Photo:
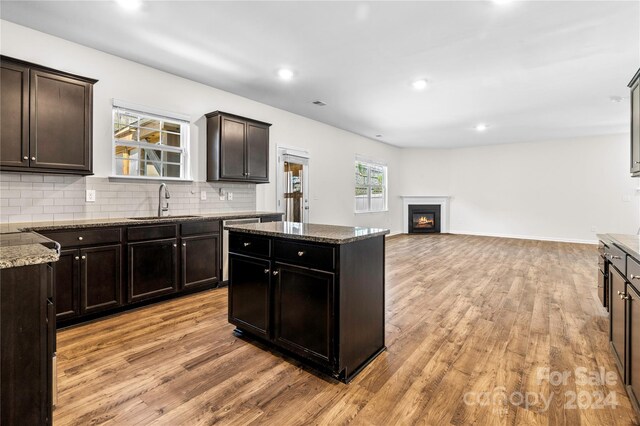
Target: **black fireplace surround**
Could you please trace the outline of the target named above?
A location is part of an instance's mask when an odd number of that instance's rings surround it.
[[[441,205],[408,205],[408,224],[409,226],[408,233],[441,233]]]

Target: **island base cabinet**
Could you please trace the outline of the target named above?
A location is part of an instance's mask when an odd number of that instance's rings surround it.
[[[178,261],[177,238],[157,240],[128,244],[129,274],[129,290],[128,301],[133,302],[172,293],[178,291]]]
[[[271,292],[270,286],[271,264],[268,260],[256,259],[240,255],[229,254],[229,268],[230,272],[229,283],[229,322],[250,332],[260,337],[270,338],[270,320],[269,316]]]
[[[640,399],[640,293],[633,287],[627,284],[627,307],[628,349],[627,353],[628,365],[627,390],[636,410],[640,410],[639,397]]]
[[[315,361],[324,364],[330,364],[333,358],[331,351],[333,340],[333,322],[334,274],[277,263],[274,268],[277,272],[274,293],[275,320],[274,325],[274,340],[280,345],[292,351],[311,358]]]
[[[616,362],[622,377],[625,378],[625,301],[621,296],[624,297],[626,289],[626,280],[615,268],[610,267],[609,273],[610,289],[611,287],[610,298],[610,324],[611,330],[610,334],[611,344]]]

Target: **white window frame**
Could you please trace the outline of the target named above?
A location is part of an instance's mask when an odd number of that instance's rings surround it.
[[[190,122],[187,116],[177,113],[173,113],[149,107],[137,105],[127,102],[113,99],[111,132],[112,144],[111,155],[112,159],[111,178],[164,181],[191,181],[190,144]],[[180,177],[121,175],[116,173],[116,166],[117,162],[116,151],[116,146],[122,146],[177,153],[181,153],[180,172]],[[153,119],[180,125],[180,147],[174,147],[158,144],[151,144],[146,142],[122,140],[114,138],[115,120],[116,114],[120,112],[124,112],[129,114]]]
[[[354,188],[353,192],[354,196],[354,211],[356,214],[386,212],[388,211],[388,167],[386,163],[379,161],[373,160],[360,156],[356,155],[354,166],[361,164],[366,165],[369,171],[368,181],[368,185],[358,185],[354,175]],[[373,187],[377,187],[377,185],[372,185],[370,178],[370,167],[373,166],[383,168],[384,181],[382,186],[384,191],[383,208],[381,209],[372,209],[371,196]],[[358,210],[358,195],[355,196],[356,188],[361,187],[367,188],[367,209],[362,210]]]

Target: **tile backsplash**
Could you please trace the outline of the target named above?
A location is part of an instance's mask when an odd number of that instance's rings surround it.
[[[131,217],[157,215],[158,189],[161,181],[146,181],[114,179],[109,178],[2,172],[0,176],[0,223],[62,220]],[[197,214],[230,211],[250,211],[256,209],[256,195],[255,184],[231,183],[184,182],[166,181],[171,195],[169,201],[169,215]],[[85,202],[86,190],[96,190],[96,202]],[[233,193],[233,200],[219,200],[220,187],[226,193]],[[201,201],[201,191],[206,191],[206,200]]]

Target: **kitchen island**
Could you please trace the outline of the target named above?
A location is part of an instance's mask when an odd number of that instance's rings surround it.
[[[384,322],[385,292],[385,236],[390,230],[285,222],[229,225],[230,276],[229,281],[229,322],[235,325],[237,334],[251,336],[272,347],[294,356],[309,365],[347,383],[385,349]]]

